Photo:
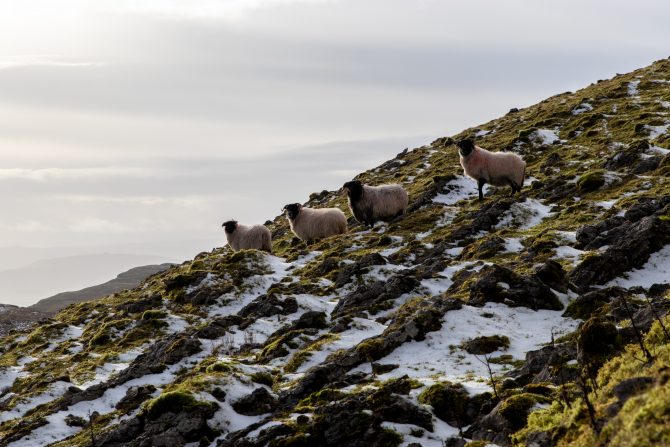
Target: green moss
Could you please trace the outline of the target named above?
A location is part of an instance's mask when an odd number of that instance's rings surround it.
[[[206,371],[208,373],[231,373],[236,371],[236,367],[227,362],[219,361],[207,366]]]
[[[371,338],[361,342],[356,346],[355,350],[362,355],[362,357],[370,361],[375,360],[381,357],[383,352],[384,342],[383,338]]]
[[[486,447],[490,445],[490,443],[486,441],[476,440],[478,441],[471,441],[466,443],[465,446],[466,447]]]
[[[550,401],[543,396],[530,393],[521,393],[507,398],[503,403],[500,409],[500,414],[509,421],[513,428],[518,429],[525,425],[530,410],[536,403],[547,403]]]
[[[164,414],[169,412],[173,413],[186,412],[190,411],[199,407],[208,407],[210,404],[196,400],[194,396],[190,393],[182,391],[172,391],[164,394],[148,402],[145,407],[147,416],[150,420],[154,420]]]
[[[510,345],[510,341],[507,336],[495,335],[490,336],[481,336],[467,341],[462,344],[462,346],[468,353],[480,355],[487,354],[500,350],[504,350],[508,349]]]
[[[313,393],[307,397],[301,400],[296,407],[296,409],[309,409],[325,403],[341,400],[347,394],[336,389],[329,388],[325,388],[317,392]]]
[[[167,313],[165,311],[159,310],[146,310],[142,315],[141,319],[144,320],[151,320],[162,319],[167,317]]]
[[[272,387],[274,383],[274,378],[272,374],[268,372],[264,371],[260,371],[252,374],[250,378],[252,382],[266,385]]]
[[[462,385],[448,382],[443,383],[437,383],[424,390],[418,397],[418,401],[424,404],[431,405],[436,416],[441,419],[455,426],[464,426],[467,418],[467,409],[470,398],[468,393]]]
[[[593,170],[595,171],[590,171],[584,174],[579,178],[577,182],[578,190],[584,193],[594,191],[600,188],[605,185],[605,170]]]
[[[313,445],[310,441],[310,439],[308,435],[304,433],[300,433],[280,439],[274,439],[270,441],[268,445],[271,447],[309,447]]]

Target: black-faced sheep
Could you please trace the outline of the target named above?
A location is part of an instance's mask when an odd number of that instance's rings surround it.
[[[496,186],[502,186],[511,185],[511,195],[521,190],[525,176],[525,170],[526,164],[521,157],[516,154],[507,152],[490,152],[480,147],[476,146],[472,140],[465,139],[458,142],[460,161],[466,175],[478,181],[479,200],[483,199],[482,187],[487,183]]]
[[[405,213],[408,205],[408,195],[401,185],[394,184],[375,186],[364,185],[358,179],[344,184],[341,191],[347,194],[350,209],[357,221],[367,226],[373,226],[376,221],[389,221]]]
[[[283,209],[290,224],[291,229],[298,238],[305,241],[311,241],[328,237],[334,235],[347,233],[347,221],[344,213],[338,208],[307,208],[298,203],[287,204]]]
[[[268,228],[263,225],[255,225],[249,226],[240,224],[234,220],[223,222],[222,227],[224,228],[227,241],[230,247],[235,251],[246,249],[256,249],[266,251],[271,253],[272,249],[271,242],[271,234]]]

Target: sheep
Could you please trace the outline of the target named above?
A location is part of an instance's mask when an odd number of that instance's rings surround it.
[[[408,195],[401,185],[393,184],[374,186],[365,185],[357,180],[345,182],[341,191],[347,194],[350,209],[356,220],[366,226],[373,227],[376,221],[389,221],[405,213],[408,205]]]
[[[304,207],[299,203],[287,204],[282,210],[286,215],[293,233],[300,239],[308,242],[338,234],[343,234],[347,232],[347,220],[344,213],[338,208],[321,208],[317,209]]]
[[[271,234],[268,228],[263,225],[242,225],[233,219],[222,224],[223,229],[224,228],[227,241],[230,247],[235,251],[243,249],[254,249],[266,251],[272,253]]]
[[[483,200],[483,196],[482,187],[487,183],[496,186],[500,186],[511,185],[511,195],[520,191],[524,181],[526,164],[518,154],[503,152],[490,152],[480,147],[476,146],[472,140],[465,139],[458,142],[461,166],[463,167],[465,174],[474,179],[478,182],[479,201]]]

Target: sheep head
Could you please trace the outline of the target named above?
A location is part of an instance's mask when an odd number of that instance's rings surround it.
[[[234,220],[230,220],[223,223],[222,226],[224,228],[225,232],[231,234],[236,230],[238,223],[238,222]]]
[[[459,154],[465,157],[469,155],[474,151],[475,147],[474,142],[470,139],[464,139],[459,141],[456,145],[459,147]]]
[[[295,203],[291,204],[288,204],[283,207],[282,212],[286,213],[287,218],[292,220],[296,218],[302,206],[300,203]]]

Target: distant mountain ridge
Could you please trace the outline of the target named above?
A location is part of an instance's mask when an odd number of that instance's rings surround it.
[[[28,307],[28,309],[46,313],[53,313],[57,312],[70,304],[99,298],[128,289],[132,289],[136,287],[145,279],[157,273],[163,272],[175,264],[169,263],[162,263],[164,264],[151,265],[136,267],[119,274],[113,279],[102,284],[85,288],[77,291],[62,292],[48,298],[43,299]]]
[[[138,266],[157,265],[176,260],[161,256],[138,254],[100,252],[94,253],[63,256],[53,256],[34,261],[29,264],[10,269],[0,270],[0,303],[22,306],[29,306],[40,300],[64,291],[75,291],[107,282],[116,274]]]

